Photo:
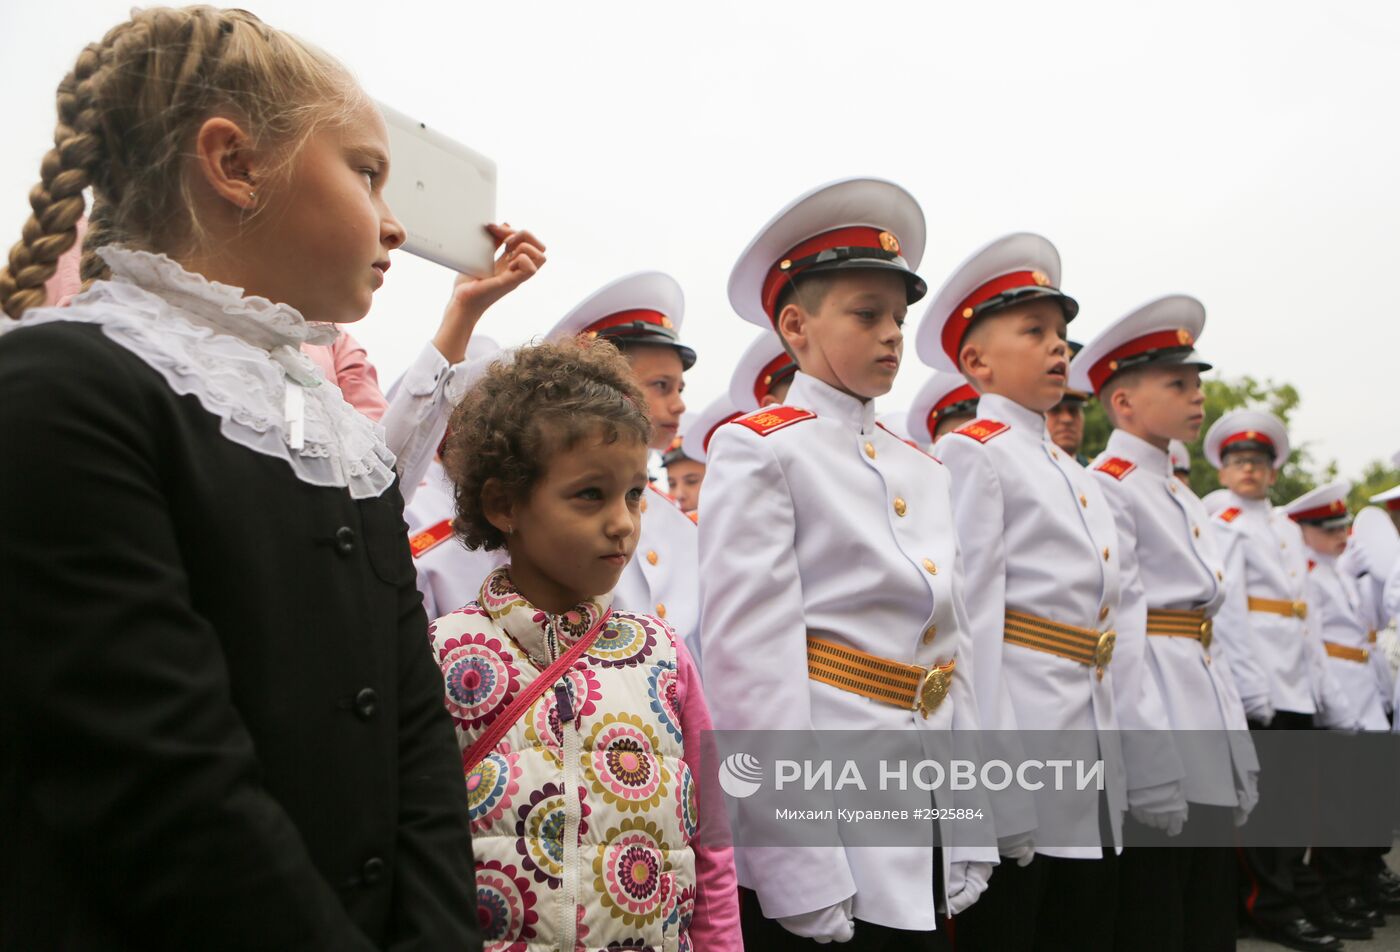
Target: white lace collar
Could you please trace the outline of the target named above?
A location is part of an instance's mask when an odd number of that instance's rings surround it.
[[[356,411],[300,350],[301,343],[332,343],[340,332],[332,325],[307,322],[298,311],[187,271],[167,256],[109,245],[98,250],[112,271],[112,279],[98,282],[62,308],[38,308],[26,313],[18,328],[61,320],[101,325],[105,334],[156,370],[176,393],[195,396],[206,410],[220,418],[222,436],[249,449],[286,460],[301,481],[315,485],[346,488],[354,498],[376,498],[393,483],[395,458],[385,445],[380,427]]]

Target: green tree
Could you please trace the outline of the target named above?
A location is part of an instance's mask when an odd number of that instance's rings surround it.
[[[1249,407],[1260,409],[1278,416],[1286,426],[1300,402],[1298,391],[1290,384],[1244,376],[1233,380],[1206,380],[1203,385],[1205,393],[1205,418],[1199,438],[1188,446],[1192,459],[1190,483],[1194,491],[1202,497],[1220,487],[1217,472],[1204,457],[1201,449],[1204,436],[1214,422],[1230,410]],[[1336,463],[1318,464],[1306,446],[1295,444],[1272,492],[1272,499],[1276,504],[1286,502],[1336,477]],[[1102,452],[1112,428],[1101,406],[1095,400],[1086,405],[1084,452],[1091,458]]]
[[[1348,499],[1350,508],[1354,512],[1369,504],[1370,497],[1400,484],[1400,470],[1381,461],[1377,460],[1367,465],[1360,479],[1354,485]]]

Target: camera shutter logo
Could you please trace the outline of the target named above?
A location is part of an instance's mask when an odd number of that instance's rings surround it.
[[[740,752],[729,755],[723,760],[718,771],[719,784],[726,794],[737,799],[747,798],[757,792],[762,784],[763,772],[761,763],[751,754]]]

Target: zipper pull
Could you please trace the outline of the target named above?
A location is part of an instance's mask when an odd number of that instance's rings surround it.
[[[573,721],[575,716],[570,695],[567,688],[562,684],[558,684],[554,690],[561,727],[564,723]]]

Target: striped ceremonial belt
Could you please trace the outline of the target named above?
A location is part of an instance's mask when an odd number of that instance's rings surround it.
[[[817,637],[807,636],[808,673],[810,679],[902,709],[918,711],[926,718],[941,704],[951,686],[955,660],[930,668],[889,660]]]
[[[1203,649],[1209,649],[1213,636],[1213,625],[1211,619],[1207,618],[1203,610],[1184,610],[1148,609],[1146,631],[1149,636],[1164,636],[1192,638],[1201,642]]]
[[[1008,610],[1005,615],[1004,630],[1005,641],[1027,648],[1048,653],[1095,668],[1100,681],[1111,660],[1117,634],[1110,630],[1101,633],[1095,629],[1078,627],[1059,623],[1026,613]]]
[[[1248,595],[1248,611],[1267,613],[1288,617],[1295,617],[1299,619],[1305,619],[1307,615],[1307,602],[1259,598]]]
[[[1324,646],[1328,656],[1359,663],[1364,663],[1368,661],[1370,655],[1367,649],[1348,646],[1324,640]]]

